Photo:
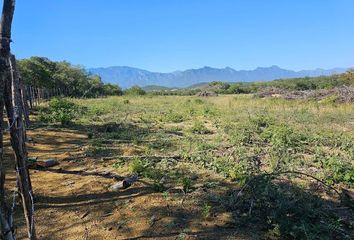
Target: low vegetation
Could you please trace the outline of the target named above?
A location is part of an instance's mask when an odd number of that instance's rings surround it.
[[[354,190],[354,124],[354,105],[349,103],[299,100],[286,100],[279,98],[255,98],[251,95],[225,95],[207,98],[180,96],[157,96],[133,94],[120,97],[111,97],[102,99],[66,100],[52,99],[45,110],[45,114],[39,116],[49,122],[66,124],[71,121],[76,124],[72,126],[86,131],[90,139],[86,152],[87,156],[99,158],[107,156],[116,160],[111,167],[118,173],[138,174],[141,178],[151,183],[152,189],[160,194],[165,199],[171,199],[170,190],[176,188],[181,190],[182,204],[189,198],[193,199],[193,192],[203,191],[199,198],[192,200],[199,205],[200,217],[204,221],[212,221],[221,211],[232,214],[232,228],[239,229],[256,225],[260,235],[272,239],[351,239],[353,232],[353,202],[344,192]],[[218,182],[204,180],[203,184],[196,185],[194,181],[202,175],[204,171],[211,171],[228,183],[229,188],[209,194],[207,189],[218,189]]]

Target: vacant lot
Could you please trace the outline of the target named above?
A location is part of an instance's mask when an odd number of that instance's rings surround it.
[[[354,186],[354,105],[311,101],[286,100],[274,98],[261,99],[248,95],[229,95],[208,98],[188,97],[113,97],[100,99],[70,100],[76,105],[64,106],[72,110],[49,109],[45,103],[35,116],[34,129],[30,131],[29,156],[41,159],[56,158],[60,164],[52,168],[31,170],[36,201],[36,220],[40,239],[266,239],[351,239],[353,235],[353,203],[350,197]],[[133,174],[138,174],[140,179],[127,189],[111,191],[110,186]],[[61,121],[66,125],[48,123],[39,125],[38,119],[50,122]],[[17,221],[21,221],[21,210],[17,208]],[[23,234],[22,224],[18,234]]]

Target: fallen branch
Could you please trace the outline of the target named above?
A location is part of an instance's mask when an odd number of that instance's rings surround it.
[[[258,177],[261,176],[269,176],[269,177],[282,175],[287,174],[291,174],[302,175],[313,179],[317,181],[326,187],[334,191],[339,196],[341,196],[341,194],[338,190],[331,186],[326,183],[320,179],[316,177],[309,174],[298,171],[282,171],[284,172],[279,172],[267,173],[261,174],[252,178],[247,182],[244,185],[238,192],[235,199],[236,201],[238,197],[242,196],[243,191]]]
[[[313,179],[317,181],[326,187],[332,190],[338,194],[340,197],[341,193],[338,190],[324,182],[324,181],[316,177],[306,173],[297,171],[283,171],[285,172],[271,173],[268,175],[276,175],[291,174],[302,175]]]
[[[117,183],[110,187],[112,188],[109,188],[113,191],[117,191],[121,189],[125,189],[131,186],[134,182],[138,181],[138,177],[137,175],[133,175],[124,179],[123,180],[123,181]]]

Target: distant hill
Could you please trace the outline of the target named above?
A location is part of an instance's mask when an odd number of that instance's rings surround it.
[[[193,84],[187,87],[189,89],[196,89],[205,88],[209,86],[209,82],[202,82],[194,84]]]
[[[148,92],[157,91],[171,90],[175,88],[173,88],[167,87],[155,85],[150,85],[146,86],[143,86],[142,89]]]
[[[151,85],[169,87],[167,88],[179,87],[177,88],[185,87],[204,82],[220,81],[227,82],[241,82],[264,81],[268,81],[277,79],[281,79],[303,77],[312,77],[324,75],[330,75],[344,72],[348,69],[342,68],[336,68],[327,70],[322,69],[295,71],[283,69],[277,66],[265,67],[260,67],[253,70],[242,70],[238,71],[228,67],[220,69],[209,67],[205,67],[198,69],[191,69],[183,71],[179,71],[168,73],[151,72],[146,70],[123,66],[114,66],[116,67],[98,68],[94,68],[88,69],[89,72],[100,76],[105,83],[113,83],[117,84],[123,88],[127,88],[136,85],[143,87]]]

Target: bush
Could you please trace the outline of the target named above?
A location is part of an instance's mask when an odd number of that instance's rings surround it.
[[[183,177],[179,179],[180,184],[182,185],[183,191],[186,195],[188,193],[191,188],[192,184],[192,182],[190,178],[186,177]]]
[[[346,183],[352,187],[354,186],[354,166],[348,162],[345,161],[335,156],[331,156],[329,157],[325,157],[320,160],[322,166],[324,170],[324,178],[327,183],[330,184]]]
[[[234,191],[222,201],[227,203],[228,210],[238,212],[238,223],[244,226],[252,226],[252,224],[261,224],[267,232],[266,239],[348,239],[343,229],[345,225],[337,220],[339,219],[325,208],[325,201],[319,197],[299,186],[279,181],[280,176],[262,174],[249,178],[247,186],[240,191]]]
[[[152,167],[150,162],[145,159],[143,159],[135,158],[129,165],[130,171],[139,175],[140,176],[156,181],[159,181],[163,176],[163,175],[159,169],[155,168]]]
[[[72,121],[75,117],[80,111],[80,109],[76,104],[71,101],[67,99],[55,98],[54,98],[49,101],[48,108],[40,113],[40,120],[45,122],[56,123],[61,123],[61,125],[66,125],[72,122]]]
[[[161,120],[163,121],[176,123],[180,123],[184,121],[184,116],[182,114],[174,112],[171,109],[169,112],[165,114],[165,115]]]
[[[108,83],[104,85],[103,86],[103,91],[104,95],[111,96],[115,96],[113,95],[120,96],[124,93],[123,92],[122,89],[117,85],[112,84]]]
[[[148,168],[149,164],[147,162],[137,158],[135,159],[131,162],[129,167],[131,172],[134,173],[140,174],[142,173]]]
[[[139,96],[140,95],[145,95],[146,93],[141,87],[137,86],[132,86],[132,87],[124,91],[124,94],[129,95]]]
[[[192,127],[188,130],[191,130],[189,131],[195,134],[208,134],[213,133],[200,121],[195,121]]]

